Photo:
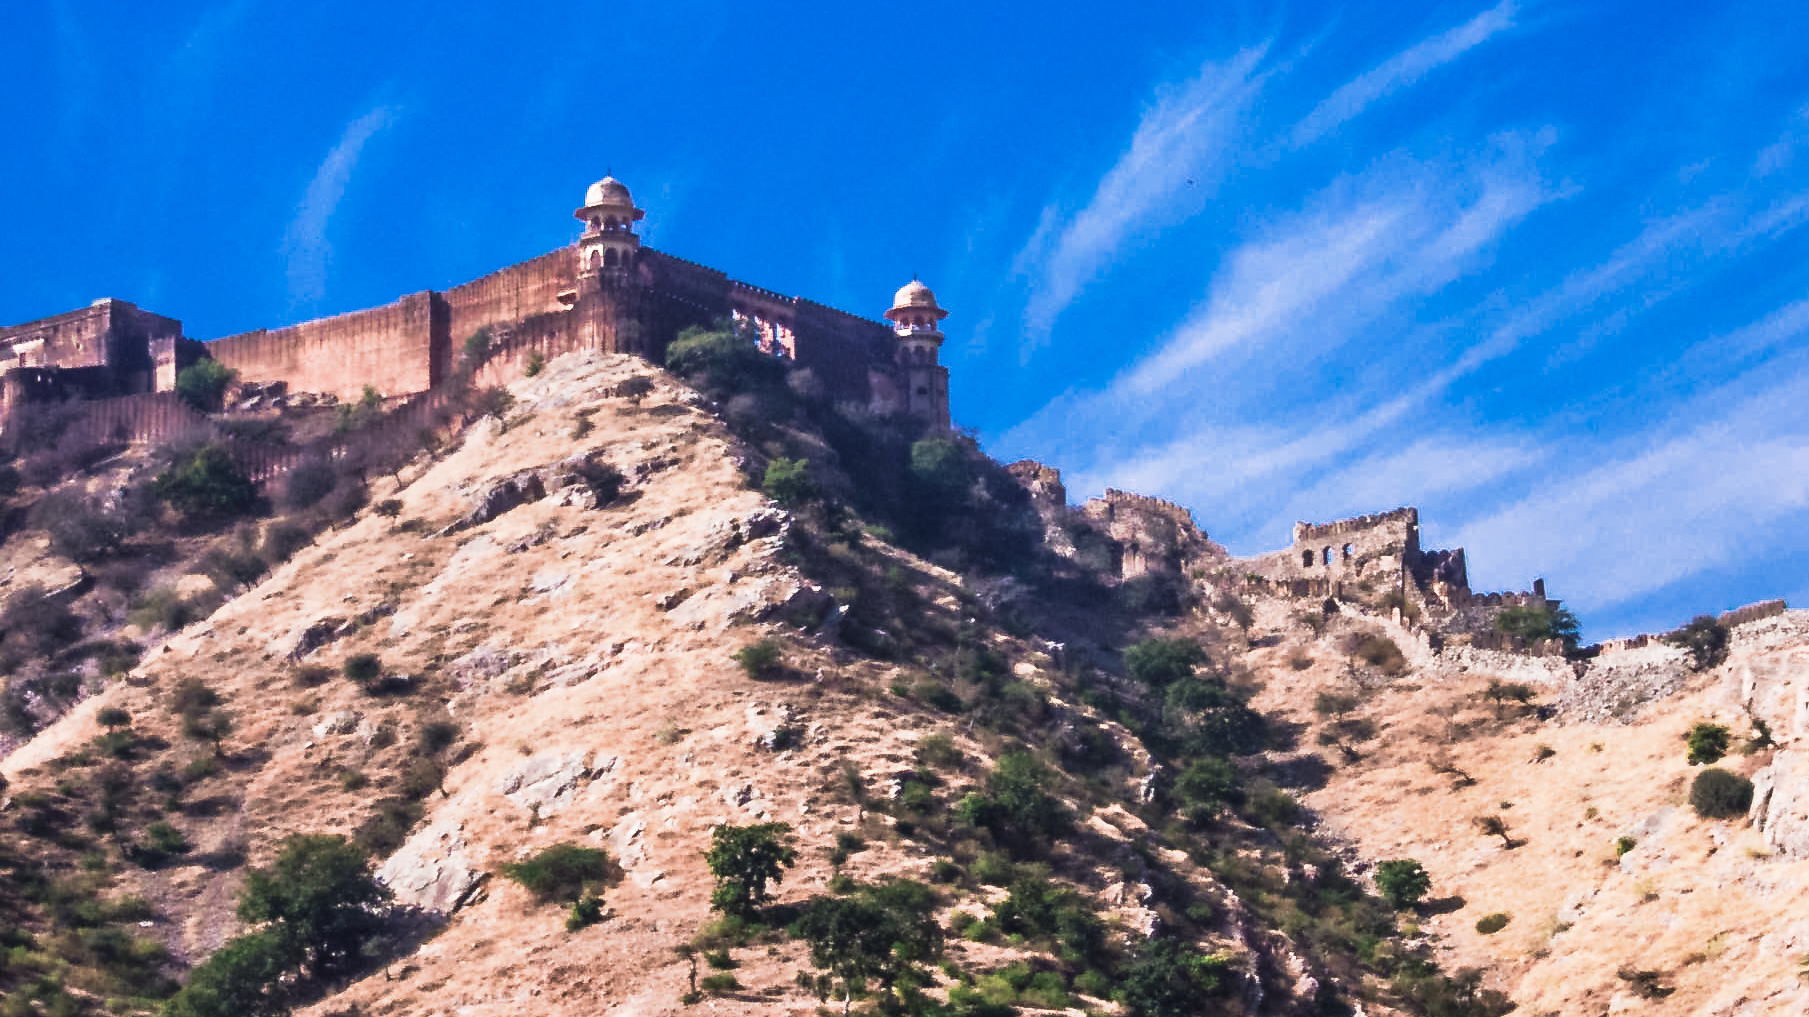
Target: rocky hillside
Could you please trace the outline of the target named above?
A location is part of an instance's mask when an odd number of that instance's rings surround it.
[[[1203,568],[1188,596],[1153,597],[1089,562],[1123,561],[1106,532],[1037,522],[1025,493],[950,442],[912,445],[808,409],[810,385],[793,378],[724,399],[722,361],[694,389],[632,357],[570,355],[550,362],[438,450],[369,482],[368,504],[204,618],[152,645],[141,663],[5,758],[11,796],[0,818],[0,901],[13,958],[0,968],[1,1013],[156,1012],[192,967],[255,928],[234,906],[298,833],[347,837],[394,897],[368,950],[338,971],[271,976],[270,991],[310,1015],[808,1012],[843,1002],[798,920],[825,902],[920,885],[940,940],[901,986],[852,1000],[880,1012],[1405,1013],[1600,1013],[1756,1014],[1800,1011],[1809,925],[1799,928],[1809,787],[1792,747],[1802,726],[1809,620],[1794,612],[1733,626],[1729,652],[1698,659],[1660,643],[1579,662],[1451,645],[1358,603],[1324,606],[1212,587]],[[719,829],[785,823],[797,859],[758,921],[724,920],[705,855]],[[1702,721],[1729,729],[1723,769],[1758,779],[1753,822],[1697,816],[1684,737]],[[531,893],[510,868],[563,845],[607,852],[594,914]],[[1431,878],[1418,903],[1377,897],[1380,862],[1415,859]],[[915,474],[900,479],[851,454],[854,448],[903,450]],[[1216,574],[1236,569],[1199,534]]]

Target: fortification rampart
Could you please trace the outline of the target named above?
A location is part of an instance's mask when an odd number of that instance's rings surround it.
[[[576,255],[573,248],[567,247],[521,262],[445,291],[442,296],[449,312],[448,329],[454,348],[481,328],[491,328],[558,311],[570,305],[561,300],[562,295],[573,301],[576,296]]]
[[[1107,488],[1102,499],[1111,515],[1126,511],[1145,513],[1166,518],[1179,527],[1201,532],[1190,510],[1174,502]]]
[[[208,342],[205,347],[212,357],[238,373],[240,381],[256,383],[286,382],[292,391],[330,393],[345,401],[359,396],[365,384],[390,397],[428,391],[436,379],[433,365],[436,293],[424,290],[388,305],[270,330],[258,330]]]
[[[1784,599],[1774,599],[1743,606],[1720,614],[1719,620],[1725,627],[1732,628],[1769,618],[1780,616],[1786,613],[1788,606]]]

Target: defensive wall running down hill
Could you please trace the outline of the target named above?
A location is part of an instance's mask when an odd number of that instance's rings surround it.
[[[764,352],[812,371],[830,398],[883,413],[907,413],[938,431],[950,427],[946,369],[937,363],[943,312],[927,287],[915,281],[897,292],[887,324],[732,279],[720,271],[642,247],[631,225],[643,215],[621,184],[609,177],[592,185],[576,216],[587,224],[578,242],[444,291],[422,290],[384,306],[197,343],[183,336],[181,322],[113,300],[0,331],[0,436],[17,432],[17,415],[52,402],[103,400],[174,389],[178,371],[204,356],[229,367],[246,386],[284,385],[288,391],[355,399],[369,387],[391,401],[434,391],[453,377],[468,337],[487,330],[495,346],[479,380],[490,384],[516,376],[534,352],[546,357],[582,350],[629,353],[662,363],[666,348],[685,328],[736,319]]]

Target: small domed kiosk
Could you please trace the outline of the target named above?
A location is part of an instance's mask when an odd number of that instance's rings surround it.
[[[645,211],[635,206],[628,187],[611,176],[607,176],[589,186],[585,196],[585,204],[573,213],[586,226],[579,243],[580,273],[593,273],[601,270],[626,268],[632,265],[639,248],[639,238],[634,231],[634,224],[644,218]]]

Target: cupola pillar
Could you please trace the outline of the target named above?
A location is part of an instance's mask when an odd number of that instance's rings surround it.
[[[892,308],[885,312],[885,317],[893,322],[898,341],[896,357],[906,384],[906,410],[941,431],[950,428],[947,370],[939,364],[939,350],[945,338],[939,323],[949,314],[939,307],[932,291],[920,281],[914,280],[896,292]]]

